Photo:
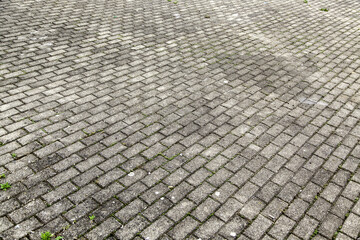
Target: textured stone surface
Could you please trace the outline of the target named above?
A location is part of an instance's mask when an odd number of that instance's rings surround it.
[[[64,0],[1,0],[0,8],[0,184],[10,183],[11,189],[0,191],[0,239],[39,239],[42,232],[49,231],[66,239],[272,239],[356,239],[360,237],[360,171],[360,125],[359,1],[261,1],[149,0],[145,1],[123,0],[76,1]]]

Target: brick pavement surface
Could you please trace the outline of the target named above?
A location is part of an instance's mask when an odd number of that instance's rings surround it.
[[[65,239],[163,239],[333,239],[356,239],[360,237],[360,144],[360,92],[360,32],[360,1],[246,0],[148,0],[144,1],[128,0],[2,0],[0,4],[0,174],[0,239],[40,239],[40,234],[48,231]]]

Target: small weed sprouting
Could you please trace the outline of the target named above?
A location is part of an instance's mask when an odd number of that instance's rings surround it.
[[[168,2],[171,2],[173,0],[168,0]]]
[[[41,240],[51,240],[51,238],[53,235],[51,232],[47,231],[48,232],[41,233]]]
[[[306,0],[304,0],[304,3],[308,3],[308,1]]]
[[[4,143],[0,141],[0,146],[4,146]]]
[[[330,11],[326,8],[322,8],[319,10],[326,12]]]
[[[63,226],[63,230],[65,230],[69,229],[71,225],[70,224],[64,227]]]
[[[0,184],[0,186],[1,190],[6,191],[6,190],[11,188],[11,185],[7,182],[3,184]]]
[[[172,2],[175,4],[176,4],[179,2],[177,1]]]
[[[315,229],[312,235],[313,237],[317,235],[318,233],[318,229]]]
[[[90,217],[89,215],[89,218],[92,222],[95,218],[95,215],[91,215]]]
[[[11,153],[11,155],[14,159],[17,158],[17,154],[15,153]]]
[[[0,175],[0,179],[5,178],[6,178],[6,177],[5,173],[4,173]]]
[[[48,232],[41,233],[41,240],[51,240],[52,237],[54,237],[54,234],[50,233],[52,232],[46,231]],[[60,240],[64,238],[62,236],[58,236],[54,239],[56,240]]]

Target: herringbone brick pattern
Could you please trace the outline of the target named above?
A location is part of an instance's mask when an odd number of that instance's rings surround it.
[[[2,0],[0,4],[0,158],[0,239],[40,239],[40,234],[48,231],[65,239],[147,239],[203,239],[356,239],[360,237],[360,145],[360,57],[360,2],[356,0],[343,1],[263,0],[171,0],[45,0]]]

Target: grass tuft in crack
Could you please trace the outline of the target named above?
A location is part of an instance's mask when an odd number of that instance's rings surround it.
[[[11,185],[7,182],[3,184],[0,184],[0,186],[1,190],[6,191],[6,190],[11,188]]]

